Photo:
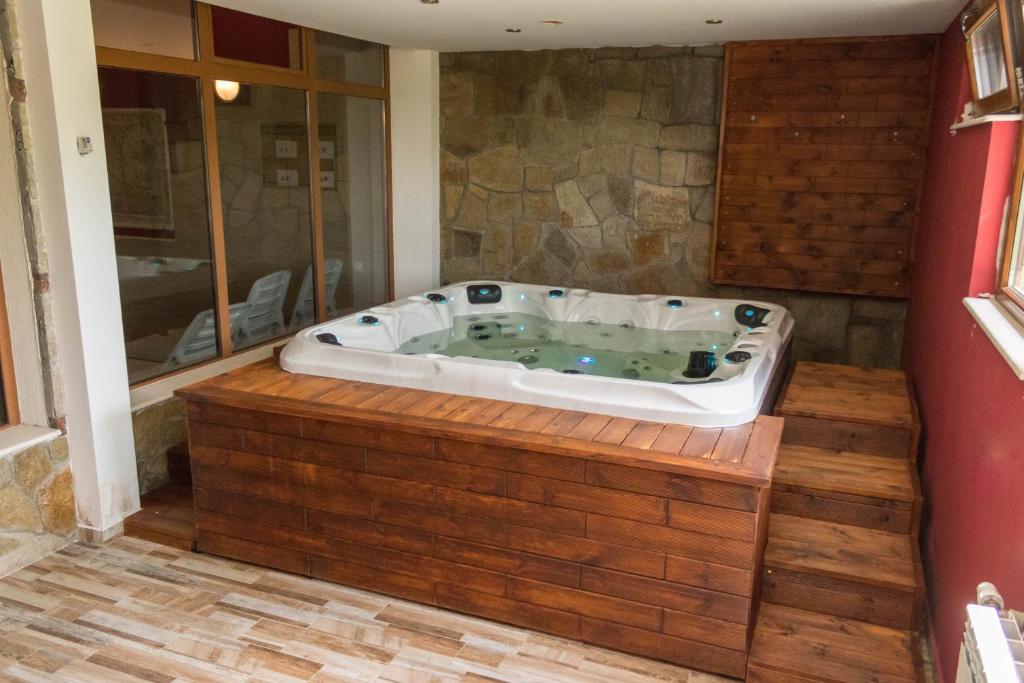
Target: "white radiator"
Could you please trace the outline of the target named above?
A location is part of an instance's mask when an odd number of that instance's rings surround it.
[[[968,605],[964,637],[961,646],[956,683],[1024,683],[1024,613],[1005,609],[1000,595],[992,584],[983,583],[978,586],[978,604]]]

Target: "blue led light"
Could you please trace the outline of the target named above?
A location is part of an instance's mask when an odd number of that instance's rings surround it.
[[[578,357],[576,362],[581,365],[591,366],[596,363],[595,357],[583,355]]]
[[[720,317],[721,313],[719,310],[715,310],[714,312],[714,316],[716,317]]]
[[[526,328],[526,326],[524,325],[519,325],[518,327],[518,331],[521,332],[525,332]]]
[[[711,346],[712,351],[717,351],[719,347],[717,346],[719,345],[715,344]]]
[[[755,313],[753,310],[746,310],[744,314],[747,317],[753,317]]]
[[[488,288],[482,288],[479,290],[479,294],[483,296],[486,296],[490,294],[490,289]]]
[[[526,300],[526,296],[524,293],[520,293],[519,295],[519,299],[522,300]]]

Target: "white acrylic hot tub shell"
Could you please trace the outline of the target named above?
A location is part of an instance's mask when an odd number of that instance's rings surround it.
[[[721,427],[747,423],[758,415],[788,343],[794,321],[785,308],[758,301],[684,298],[672,296],[602,294],[578,289],[564,289],[564,297],[552,298],[547,295],[553,287],[496,282],[468,282],[434,290],[448,298],[448,303],[435,304],[423,296],[413,296],[301,331],[283,350],[279,362],[286,371],[625,417],[703,427]],[[592,375],[567,375],[548,369],[529,370],[520,363],[428,354],[408,355],[396,352],[400,345],[412,337],[451,327],[454,317],[504,312],[524,313],[573,322],[593,321],[664,330],[684,329],[740,331],[731,348],[719,351],[720,358],[732,348],[751,352],[752,360],[737,365],[721,363],[711,377],[724,381],[687,384],[671,384]],[[739,304],[752,304],[770,310],[765,326],[752,330],[736,323],[734,312]],[[499,304],[470,304],[465,289],[475,283],[501,286],[504,296]],[[321,343],[316,336],[324,332],[334,334],[343,346]],[[380,325],[362,325],[359,321],[365,314],[379,318]],[[675,310],[666,304],[670,299],[683,299],[685,306]],[[595,347],[602,342],[596,337],[579,340]]]

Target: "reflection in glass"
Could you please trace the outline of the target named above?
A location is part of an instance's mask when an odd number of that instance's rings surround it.
[[[217,57],[297,70],[302,67],[301,30],[295,25],[217,6],[211,6],[214,52]]]
[[[999,14],[994,12],[971,32],[971,48],[973,57],[977,98],[983,99],[1006,89],[1008,85]]]
[[[340,35],[317,31],[315,35],[316,51],[316,75],[321,78],[383,87],[383,50],[382,45]]]
[[[96,46],[195,60],[195,39],[193,7],[191,0],[91,0],[91,7],[94,38]]]
[[[320,186],[322,190],[326,293],[328,318],[388,301],[388,254],[385,131],[383,101],[320,92],[318,100],[320,129]]]
[[[99,78],[125,340],[130,382],[136,382],[217,356],[216,339],[204,333],[213,327],[214,302],[204,142],[198,80],[188,77],[100,67]]]
[[[285,335],[290,331],[293,314],[306,296],[301,290],[312,256],[309,151],[305,91],[244,83],[235,102],[215,101],[229,297],[231,304],[247,305],[232,336],[235,348],[249,347]]]

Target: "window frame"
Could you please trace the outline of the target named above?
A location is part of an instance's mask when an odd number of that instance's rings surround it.
[[[320,176],[318,95],[323,92],[383,101],[386,169],[385,178],[386,207],[387,295],[389,300],[394,298],[394,255],[389,46],[382,45],[384,81],[382,86],[377,86],[333,80],[316,76],[316,29],[300,26],[301,69],[292,69],[246,62],[216,56],[214,50],[212,6],[205,2],[193,2],[195,27],[196,59],[188,59],[96,46],[97,66],[193,77],[199,80],[203,122],[211,252],[213,262],[215,309],[219,354],[209,360],[161,374],[129,384],[131,388],[142,386],[228,358],[235,354],[263,346],[280,343],[280,339],[236,351],[232,345],[229,314],[228,277],[217,136],[215,81],[225,80],[248,84],[289,88],[303,91],[306,99],[309,153],[312,226],[312,256],[318,323],[327,320],[325,293],[323,191],[316,179]]]
[[[984,0],[977,5],[967,10],[961,16],[961,30],[964,37],[973,107],[975,116],[987,115],[1005,111],[1019,106],[1021,93],[1016,68],[1019,52],[1014,39],[1019,32],[1021,11],[1019,0]],[[976,70],[972,40],[975,31],[997,11],[999,15],[999,24],[1003,50],[1003,68],[1007,77],[1007,87],[984,98],[978,98]]]
[[[6,415],[6,421],[0,423],[0,430],[18,425],[21,421],[17,393],[17,388],[6,298],[3,282],[2,267],[0,265],[0,375],[3,385],[2,398]]]
[[[1021,126],[1018,136],[1009,206],[1007,216],[1005,232],[1001,240],[1001,255],[998,265],[998,274],[996,299],[1018,324],[1024,327],[1024,295],[1011,285],[1010,280],[1014,265],[1013,259],[1016,247],[1024,238],[1024,222],[1021,218],[1022,201],[1024,201],[1024,126]]]

